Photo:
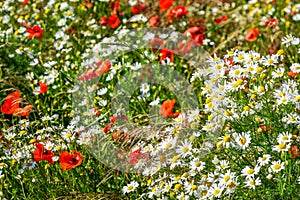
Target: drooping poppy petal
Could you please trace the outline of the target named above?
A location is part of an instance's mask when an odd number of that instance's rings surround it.
[[[1,108],[1,112],[5,114],[12,114],[16,111],[15,110],[19,108],[20,100],[20,91],[18,90],[16,91],[11,93],[7,95],[6,99],[5,99],[4,103]]]
[[[32,105],[27,105],[29,106],[25,106],[24,108],[17,108],[13,114],[13,116],[27,116],[25,117],[29,118],[29,111],[33,110],[32,109]]]

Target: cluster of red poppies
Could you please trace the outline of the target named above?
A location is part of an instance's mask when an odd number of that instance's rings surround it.
[[[83,159],[83,156],[78,152],[74,151],[73,150],[74,154],[69,153],[68,151],[65,151],[60,153],[60,157],[59,160],[61,167],[62,170],[69,170],[81,164]],[[43,160],[48,161],[49,164],[53,164],[54,162],[53,160],[54,154],[51,150],[47,150],[44,145],[40,143],[36,143],[36,148],[33,155],[36,162],[39,162]]]
[[[112,5],[112,11],[110,16],[109,17],[105,16],[101,16],[103,17],[99,20],[100,25],[104,26],[108,25],[111,28],[115,29],[116,28],[120,25],[121,21],[118,16],[122,16],[124,14],[120,12],[119,13],[120,6],[120,2],[118,1],[114,1]]]

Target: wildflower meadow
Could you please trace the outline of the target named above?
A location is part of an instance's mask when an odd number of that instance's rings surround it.
[[[0,183],[0,199],[156,199],[161,200],[226,199],[300,199],[300,5],[300,1],[282,0],[110,0],[2,0],[0,4]]]

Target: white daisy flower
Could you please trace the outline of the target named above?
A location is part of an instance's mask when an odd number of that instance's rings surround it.
[[[273,161],[271,166],[270,166],[268,170],[269,170],[270,173],[274,172],[277,173],[284,169],[284,164],[285,163],[281,162],[281,160],[277,160],[279,161]]]
[[[220,179],[220,183],[225,184],[229,183],[229,182],[235,178],[235,172],[231,172],[230,170],[226,170],[228,171],[224,174],[221,174]]]
[[[295,73],[300,73],[300,64],[298,63],[294,63],[290,66],[290,70]]]
[[[176,149],[176,153],[177,153],[183,157],[187,157],[187,156],[191,155],[192,145],[190,141],[186,140],[182,142],[180,146]]]
[[[237,148],[243,149],[244,150],[248,147],[251,142],[251,137],[249,133],[250,132],[244,132],[240,134],[236,137]]]
[[[260,166],[264,166],[264,165],[268,164],[271,158],[271,155],[267,154],[263,155],[263,156],[258,158],[258,163]]]
[[[297,38],[290,34],[290,35],[285,36],[282,40],[282,44],[285,45],[286,45],[286,47],[290,46],[290,45],[293,41],[295,43],[297,40]]]
[[[141,90],[142,94],[145,94],[149,92],[150,88],[150,84],[146,83],[143,83],[140,88],[140,92]]]
[[[261,185],[261,181],[259,177],[255,179],[253,178],[247,178],[245,182],[246,186],[251,189],[255,189],[255,187]]]
[[[284,143],[280,143],[277,145],[273,146],[272,150],[274,151],[281,152],[285,152],[289,150],[291,145],[291,144]]]
[[[191,171],[193,171],[197,170],[198,172],[202,171],[205,167],[205,162],[200,161],[199,158],[194,158],[190,163],[190,167]]]
[[[222,144],[223,147],[228,148],[233,147],[234,145],[233,141],[234,141],[231,134],[227,134],[224,136],[218,138],[221,139],[220,144]]]
[[[126,186],[124,186],[122,190],[123,194],[129,193],[133,191],[139,186],[138,182],[134,181],[131,182],[131,183]]]
[[[278,143],[286,143],[284,144],[289,143],[290,143],[292,138],[292,134],[291,134],[287,132],[283,133],[282,133],[278,135],[277,139]]]
[[[225,189],[225,186],[220,184],[213,184],[210,188],[208,192],[209,192],[209,195],[212,199],[213,197],[217,198],[220,198],[224,189]]]
[[[249,168],[251,167],[247,166],[243,169],[241,173],[242,173],[242,176],[246,176],[248,178],[254,178],[254,175],[257,175],[259,173],[260,167],[261,166],[256,165],[258,166],[253,167],[255,168]]]

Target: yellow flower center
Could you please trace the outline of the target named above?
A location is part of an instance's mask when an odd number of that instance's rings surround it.
[[[279,164],[275,164],[274,167],[275,170],[279,170],[281,167],[281,165]]]
[[[128,186],[127,190],[132,190],[133,188],[133,186],[131,185],[129,186]]]
[[[230,180],[230,176],[229,175],[225,175],[227,176],[224,176],[223,180],[226,182]]]
[[[185,146],[183,149],[183,152],[186,153],[189,151],[189,147]]]
[[[201,161],[200,163],[199,161],[195,163],[195,165],[196,167],[200,167],[201,165]]]
[[[246,141],[247,141],[246,138],[240,138],[240,140],[239,140],[242,145],[245,145]]]
[[[256,171],[253,169],[249,169],[247,172],[247,174],[252,174]]]
[[[284,140],[288,140],[288,137],[287,136],[283,136],[282,139],[282,140],[286,141]]]
[[[221,190],[219,188],[215,190],[214,190],[213,194],[216,195],[218,195],[219,194]]]
[[[173,145],[169,142],[165,144],[165,148],[169,148]]]
[[[181,184],[176,184],[174,188],[174,190],[178,191],[179,190],[181,189]]]
[[[230,142],[231,140],[230,135],[226,135],[223,140],[225,141],[223,142]]]
[[[278,145],[279,150],[280,149],[285,149],[286,148],[286,144],[282,144],[284,143]]]
[[[192,189],[193,191],[197,189],[198,188],[197,185],[194,185],[191,187],[191,191]]]

